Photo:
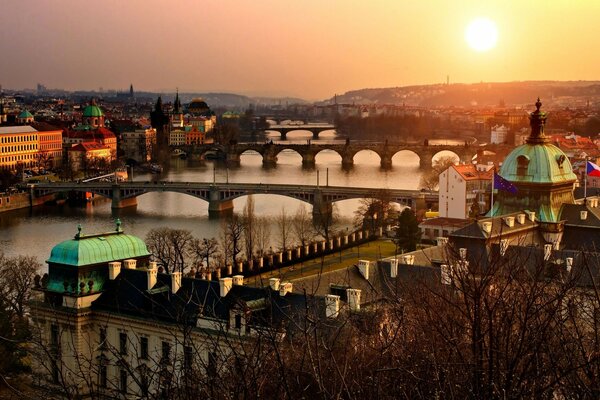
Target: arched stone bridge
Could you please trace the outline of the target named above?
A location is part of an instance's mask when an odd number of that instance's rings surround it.
[[[305,124],[303,125],[270,125],[266,130],[279,132],[282,140],[286,140],[288,132],[297,131],[309,131],[313,134],[313,139],[318,139],[320,133],[324,131],[335,130],[336,126],[332,124]]]
[[[317,217],[331,212],[333,202],[350,199],[378,197],[378,193],[384,192],[393,202],[416,209],[425,209],[428,204],[437,203],[438,199],[438,192],[425,192],[414,190],[388,189],[352,187],[322,186],[281,184],[232,183],[183,182],[159,182],[125,182],[116,184],[103,182],[55,182],[30,184],[24,185],[29,189],[32,199],[54,193],[65,192],[89,192],[112,199],[112,208],[122,208],[137,205],[136,198],[146,193],[155,192],[174,192],[186,194],[207,201],[209,205],[209,215],[216,216],[233,211],[233,200],[239,197],[255,194],[275,194],[289,197],[309,203],[313,206],[313,216]]]
[[[241,155],[246,152],[253,151],[262,155],[264,165],[271,166],[276,164],[278,154],[285,150],[292,150],[298,153],[302,158],[302,164],[307,167],[313,167],[315,163],[315,158],[318,153],[324,150],[332,150],[342,157],[342,166],[346,168],[351,167],[354,163],[354,156],[361,150],[371,150],[379,155],[381,162],[381,167],[387,169],[391,168],[393,155],[401,151],[409,151],[415,153],[420,158],[420,168],[431,168],[433,157],[441,151],[450,151],[457,155],[461,161],[470,162],[479,148],[475,146],[437,145],[401,144],[394,144],[366,142],[352,142],[347,144],[287,144],[283,143],[269,144],[260,144],[252,143],[231,145],[227,146],[211,145],[197,146],[186,150],[201,157],[208,152],[218,151],[226,155],[227,163],[239,164]]]

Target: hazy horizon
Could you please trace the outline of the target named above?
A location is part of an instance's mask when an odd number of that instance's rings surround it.
[[[187,1],[131,0],[124,2],[109,0],[94,4],[72,0],[24,0],[4,3],[0,19],[5,35],[0,44],[0,84],[6,88],[34,88],[38,82],[48,87],[70,90],[126,90],[132,82],[136,90],[156,92],[222,92],[264,97],[297,97],[309,100],[320,100],[355,89],[435,84],[445,82],[448,74],[452,83],[505,82],[535,80],[596,81],[600,55],[590,47],[590,39],[599,33],[596,22],[600,12],[600,2],[538,1],[469,1],[451,2],[430,0],[421,2],[389,1],[360,2],[335,0],[322,4],[315,0],[292,2],[266,0],[250,3],[227,0],[211,3]],[[498,26],[498,45],[486,52],[477,52],[468,47],[463,36],[466,25],[476,17],[488,17]]]

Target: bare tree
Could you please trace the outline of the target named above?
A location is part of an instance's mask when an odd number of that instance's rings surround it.
[[[219,251],[219,245],[218,241],[214,238],[208,239],[205,238],[201,240],[199,239],[193,239],[191,246],[191,250],[194,256],[196,262],[204,262],[207,268],[210,268],[210,261]]]
[[[34,256],[27,256],[5,257],[0,253],[0,298],[2,302],[11,308],[19,319],[24,318],[27,303],[31,294],[31,290],[34,285],[34,278],[42,266]]]
[[[282,206],[280,213],[276,218],[279,239],[278,244],[281,250],[284,251],[290,246],[292,241],[291,236],[292,231],[291,224],[291,220],[289,216]]]
[[[378,228],[392,223],[396,213],[391,211],[395,211],[392,207],[390,194],[388,190],[383,189],[376,192],[373,197],[360,199],[360,203],[359,207],[355,212],[354,225],[358,228],[363,228],[368,229],[371,233],[375,233],[376,229]]]
[[[309,242],[314,238],[314,231],[312,221],[312,217],[307,210],[306,206],[304,204],[300,204],[292,220],[292,230],[295,236],[302,246],[306,245]]]
[[[146,241],[148,248],[159,265],[165,269],[165,272],[178,271],[184,272],[189,263],[190,252],[193,239],[191,232],[187,230],[173,229],[167,227],[151,229],[146,236]]]
[[[262,257],[269,246],[270,248],[271,240],[271,231],[270,220],[265,217],[258,218],[255,225],[256,241],[256,250],[259,256]]]
[[[256,244],[256,229],[257,219],[254,208],[254,199],[252,195],[249,195],[245,206],[243,210],[242,218],[243,226],[244,224],[243,230],[245,253],[247,258],[251,259],[253,256]]]
[[[230,260],[232,264],[236,263],[239,254],[241,253],[244,235],[244,224],[241,218],[236,213],[229,218],[223,220],[221,227],[221,248],[224,253],[226,262]]]

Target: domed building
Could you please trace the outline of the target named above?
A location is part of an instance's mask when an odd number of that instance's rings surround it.
[[[507,156],[502,165],[499,175],[513,184],[517,189],[516,193],[499,191],[489,216],[503,215],[523,210],[534,211],[541,222],[558,222],[562,205],[575,203],[573,191],[577,177],[568,158],[563,151],[550,142],[549,138],[545,136],[544,131],[547,116],[545,112],[540,111],[542,104],[538,97],[535,111],[530,114],[531,133],[524,144],[516,148]]]
[[[25,109],[17,116],[16,121],[19,124],[29,124],[33,122],[34,122],[34,117],[29,111]]]
[[[96,105],[95,100],[92,100],[89,105],[86,106],[83,111],[83,125],[86,125],[94,129],[105,126],[105,117],[103,112],[100,107]]]
[[[207,104],[202,98],[198,97],[199,98],[195,98],[189,103],[187,108],[188,112],[194,116],[203,116],[208,117],[212,115],[212,112],[210,108]]]

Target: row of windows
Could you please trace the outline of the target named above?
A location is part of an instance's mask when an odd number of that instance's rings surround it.
[[[3,137],[0,139],[0,143],[16,143],[20,142],[37,141],[38,139],[38,135],[20,135],[16,136],[11,136]]]
[[[19,155],[3,157],[0,157],[0,164],[23,161],[30,161],[34,159],[34,155],[32,154],[27,154],[23,155]]]
[[[28,145],[24,145],[8,146],[0,147],[0,152],[4,153],[8,153],[22,151],[30,151],[37,150],[37,144],[26,144]]]

